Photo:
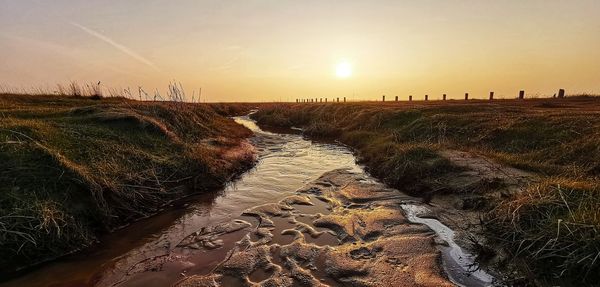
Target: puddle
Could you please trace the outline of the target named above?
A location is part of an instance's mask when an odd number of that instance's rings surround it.
[[[455,232],[437,220],[432,218],[424,218],[419,216],[429,213],[425,206],[409,204],[403,204],[402,207],[405,212],[407,217],[411,222],[425,224],[435,232],[439,238],[446,242],[449,246],[440,246],[442,253],[444,267],[450,279],[459,286],[492,286],[495,278],[483,270],[478,268],[475,260],[476,256],[462,249],[454,240],[455,236]]]

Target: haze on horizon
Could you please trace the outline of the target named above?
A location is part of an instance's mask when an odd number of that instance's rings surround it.
[[[173,78],[182,83],[188,94],[202,86],[204,101],[264,101],[322,97],[347,97],[351,99],[379,99],[382,94],[403,99],[410,94],[418,98],[427,93],[433,100],[445,92],[452,98],[460,98],[466,91],[473,97],[483,98],[492,90],[500,97],[513,97],[523,88],[528,94],[551,95],[559,88],[566,88],[568,93],[600,93],[600,0],[461,1],[259,1],[255,0],[233,1],[50,1],[0,0],[0,85],[15,87],[52,87],[57,83],[73,81],[88,83],[100,81],[107,87],[144,87],[147,91],[164,90]]]

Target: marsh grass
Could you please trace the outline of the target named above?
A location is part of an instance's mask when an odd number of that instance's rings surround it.
[[[502,201],[492,202],[484,205],[494,207],[486,212],[485,225],[490,236],[516,258],[526,258],[525,263],[538,277],[550,280],[559,279],[574,282],[594,282],[600,278],[600,238],[597,233],[600,226],[600,180],[600,98],[584,95],[561,99],[535,99],[521,100],[424,102],[316,104],[277,104],[265,105],[253,117],[262,125],[302,127],[308,135],[334,138],[354,148],[370,173],[389,184],[416,195],[427,197],[438,190],[435,186],[436,179],[457,169],[436,152],[447,149],[461,150],[483,155],[505,164],[533,172],[539,175],[540,181],[527,186],[523,192]],[[426,188],[419,183],[426,183]]]
[[[537,273],[542,273],[557,278],[597,278],[598,262],[600,258],[600,234],[598,229],[600,225],[600,189],[597,182],[557,177],[550,177],[541,182],[533,184],[510,200],[501,203],[487,219],[486,225],[488,229],[492,230],[498,240],[503,243],[514,256],[523,256],[537,263],[531,267]]]
[[[233,176],[253,163],[252,151],[243,142],[252,132],[223,116],[230,112],[243,112],[246,106],[224,108],[220,105],[192,104],[177,102],[141,102],[118,97],[101,97],[74,95],[71,89],[68,95],[0,95],[0,269],[5,273],[33,263],[65,254],[94,242],[101,233],[117,228],[134,220],[154,214],[169,201],[189,194],[202,192],[219,187]]]

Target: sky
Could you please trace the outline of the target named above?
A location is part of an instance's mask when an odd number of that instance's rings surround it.
[[[435,1],[431,0],[313,1],[261,0],[220,1],[180,0],[112,1],[108,0],[62,1],[0,0],[0,86],[15,88],[44,88],[52,91],[58,82],[100,83],[104,87],[137,90],[139,86],[150,92],[157,89],[164,94],[170,82],[176,81],[182,85],[188,98],[202,88],[202,101],[293,101],[298,98],[346,97],[350,100],[375,100],[384,95],[406,99],[410,95],[419,98],[426,94],[433,100],[445,93],[451,98],[462,98],[466,91],[473,98],[485,98],[491,90],[499,97],[516,98],[520,89],[532,96],[552,95],[561,87],[569,93],[600,93],[600,0],[457,0]]]

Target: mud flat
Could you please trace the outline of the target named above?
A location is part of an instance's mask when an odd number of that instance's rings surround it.
[[[286,286],[489,286],[494,279],[474,264],[475,256],[460,247],[469,246],[463,239],[471,231],[463,226],[476,216],[453,207],[464,200],[471,201],[471,196],[452,200],[435,197],[429,205],[421,198],[412,197],[398,190],[389,188],[370,177],[356,162],[350,150],[342,146],[310,141],[297,134],[282,134],[263,131],[246,117],[235,118],[254,132],[255,136],[250,139],[259,156],[257,165],[220,193],[190,203],[174,216],[179,217],[158,231],[146,231],[148,224],[157,221],[153,219],[120,233],[132,243],[105,242],[103,252],[110,251],[109,259],[91,254],[84,254],[71,260],[54,264],[11,282],[7,286]],[[480,173],[454,175],[444,185],[463,190],[465,185],[478,190]],[[151,234],[141,237],[135,236],[138,230]]]
[[[248,220],[238,219],[224,225],[208,228],[187,238],[179,245],[183,254],[188,251],[199,252],[208,252],[225,244],[222,236],[244,230],[245,234],[233,246],[225,258],[207,273],[187,276],[174,285],[179,286],[452,286],[464,284],[470,286],[487,286],[492,284],[493,277],[481,270],[469,270],[473,265],[473,258],[453,241],[453,232],[435,219],[421,219],[418,210],[425,208],[413,198],[394,189],[388,188],[363,174],[341,169],[328,172],[291,195],[275,203],[260,205],[246,210],[242,216]],[[157,261],[144,268],[161,268],[162,261]],[[176,259],[185,263],[185,256]]]

